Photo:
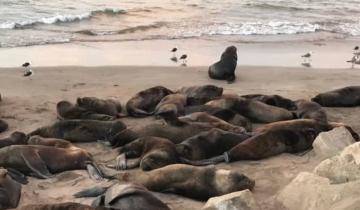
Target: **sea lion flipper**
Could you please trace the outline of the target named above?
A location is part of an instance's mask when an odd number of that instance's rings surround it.
[[[100,181],[104,178],[104,175],[98,166],[93,162],[89,162],[91,161],[87,162],[86,163],[86,167],[90,177],[92,179]]]
[[[34,174],[36,177],[44,179],[50,178],[52,175],[47,168],[45,163],[41,158],[37,152],[31,150],[21,151],[21,156],[28,167]]]

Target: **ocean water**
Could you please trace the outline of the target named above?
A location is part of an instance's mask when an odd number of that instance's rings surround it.
[[[262,37],[284,35],[305,37],[309,35],[314,36],[325,33],[339,37],[360,37],[360,0],[239,0],[106,0],[0,0],[0,48],[56,43],[140,40],[161,39],[174,39],[198,37],[203,38],[226,37],[239,41],[246,40],[250,37]],[[318,39],[323,39],[322,34]]]

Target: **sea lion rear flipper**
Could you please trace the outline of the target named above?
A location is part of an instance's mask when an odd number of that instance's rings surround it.
[[[93,162],[89,161],[90,162],[86,162],[86,167],[88,172],[91,179],[98,180],[102,180],[104,177],[104,175],[98,166]]]
[[[33,172],[33,175],[37,177],[42,179],[46,179],[52,177],[53,175],[51,174],[46,166],[45,162],[42,160],[38,153],[32,150],[26,150],[21,152],[21,156],[29,169]]]
[[[99,196],[105,193],[109,187],[101,187],[97,186],[95,187],[78,192],[73,195],[76,198],[95,197]]]

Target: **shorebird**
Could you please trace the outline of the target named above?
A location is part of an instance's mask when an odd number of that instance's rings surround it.
[[[360,53],[359,46],[355,46],[353,50],[353,53],[355,57],[359,58],[360,57]]]
[[[311,57],[313,53],[312,51],[309,52],[301,56],[304,60],[304,63],[307,63],[311,62]]]
[[[187,61],[187,57],[189,57],[185,54],[184,54],[180,57],[180,61],[181,59],[183,61],[182,66],[186,66],[187,64],[186,65]]]
[[[170,51],[173,53],[173,57],[176,57],[176,53],[178,49],[179,48],[175,47]]]
[[[34,74],[30,66],[30,63],[28,62],[24,62],[26,63],[22,64],[22,68],[23,67],[25,68],[24,75],[22,76],[26,77],[29,77],[33,75]]]
[[[360,65],[360,58],[358,56],[354,55],[351,60],[347,61],[348,63],[352,63],[352,67],[350,68],[354,68],[354,66],[355,64]]]

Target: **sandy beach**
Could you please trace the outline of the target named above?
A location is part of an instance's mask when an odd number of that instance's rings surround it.
[[[0,118],[6,120],[10,125],[9,130],[0,135],[4,137],[15,131],[29,132],[41,126],[47,125],[57,120],[55,108],[56,103],[61,100],[75,101],[76,97],[87,96],[93,96],[101,98],[113,98],[118,100],[123,104],[138,91],[157,85],[162,85],[172,89],[184,86],[210,84],[224,87],[225,91],[230,93],[245,94],[257,93],[268,94],[278,94],[293,99],[308,99],[320,92],[351,85],[357,85],[360,78],[360,72],[356,69],[328,69],[280,67],[238,66],[236,83],[231,84],[221,81],[210,80],[207,75],[207,66],[199,67],[127,66],[86,67],[72,66],[58,66],[54,67],[34,67],[35,74],[31,79],[23,77],[21,68],[0,68],[0,91],[2,98],[0,105]],[[263,210],[282,209],[281,205],[273,197],[301,171],[311,171],[319,162],[310,152],[303,156],[284,154],[271,158],[259,161],[245,161],[216,165],[220,168],[232,168],[240,171],[256,181],[256,186],[253,192]],[[72,194],[89,187],[99,184],[88,178],[86,171],[69,171],[57,175],[53,178],[46,180],[41,180],[30,178],[30,183],[23,188],[20,206],[36,203],[56,203],[70,201],[75,201],[90,204],[92,199],[72,199]],[[356,116],[360,113],[360,108],[326,108],[330,121],[343,122],[352,126],[356,131],[360,133],[360,124]],[[181,210],[200,209],[204,203],[174,195],[155,193],[174,210]],[[98,162],[105,163],[112,161],[116,154],[113,150],[99,143],[78,144],[78,146],[89,150]],[[130,127],[152,122],[154,118],[150,117],[143,120],[137,120],[125,118],[122,120]]]

